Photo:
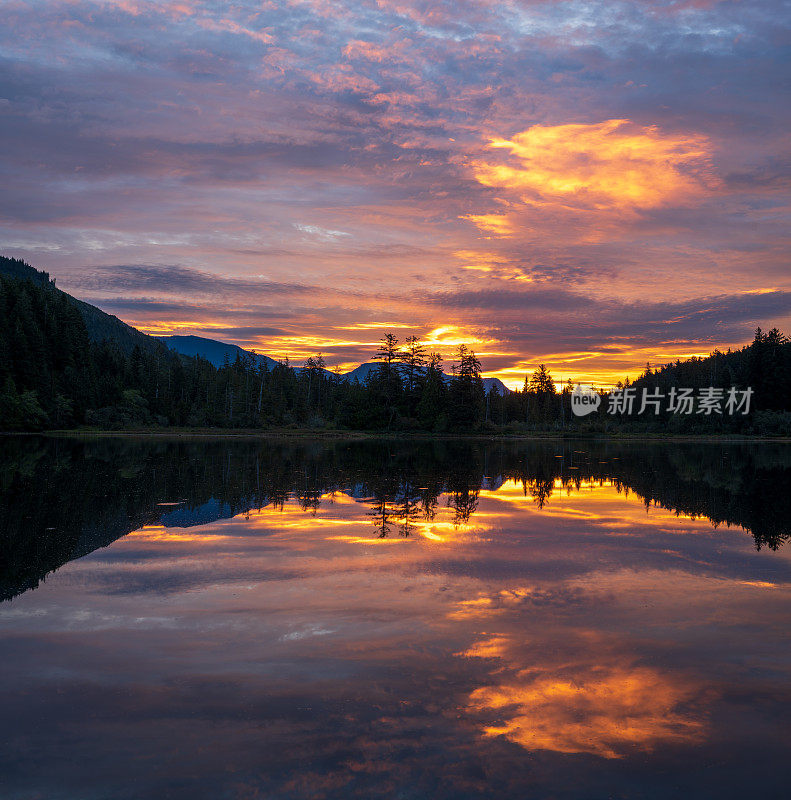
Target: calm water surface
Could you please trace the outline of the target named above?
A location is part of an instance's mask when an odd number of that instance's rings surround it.
[[[319,443],[7,440],[0,442],[0,798],[62,800],[318,798],[788,798],[791,781],[788,716],[791,709],[791,559],[791,447],[780,444],[729,445],[554,442],[488,446],[477,443]]]

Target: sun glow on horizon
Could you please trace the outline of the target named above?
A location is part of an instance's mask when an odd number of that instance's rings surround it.
[[[525,381],[541,364],[545,364],[555,380],[558,390],[570,380],[608,389],[625,380],[633,380],[644,371],[648,362],[654,367],[691,358],[705,358],[717,347],[723,349],[730,345],[713,343],[706,349],[697,348],[694,341],[673,342],[637,347],[612,343],[595,349],[549,352],[527,357],[510,349],[503,349],[507,341],[462,325],[448,323],[427,329],[419,325],[371,322],[345,326],[333,326],[327,330],[355,332],[414,330],[420,342],[429,351],[440,352],[448,372],[460,345],[467,345],[482,361],[483,377],[498,379],[511,390],[522,390]],[[297,367],[307,358],[322,353],[328,369],[349,372],[362,363],[373,361],[382,339],[325,336],[314,334],[258,337],[254,342],[221,335],[228,328],[224,323],[185,321],[137,322],[133,320],[129,323],[151,336],[192,335],[215,339],[266,355],[276,360],[287,359]],[[507,366],[487,368],[487,362],[507,360],[511,362]],[[361,353],[357,360],[344,354],[351,351]],[[766,293],[776,290],[762,289],[755,292]]]

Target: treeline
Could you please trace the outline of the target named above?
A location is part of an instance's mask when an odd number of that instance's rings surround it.
[[[677,415],[664,410],[656,419],[644,423],[681,433],[698,429],[702,426],[712,429],[731,430],[771,435],[791,435],[791,340],[775,328],[767,332],[757,327],[752,343],[740,349],[723,352],[716,350],[707,357],[680,361],[654,368],[649,365],[633,385],[639,392],[644,388],[657,390],[667,396],[673,388],[691,387],[697,393],[710,387],[727,395],[730,389],[752,390],[751,409],[748,415],[723,416]],[[636,418],[631,414],[630,422]]]
[[[299,426],[362,429],[476,430],[489,418],[501,422],[522,412],[517,405],[507,410],[508,398],[485,396],[479,360],[465,346],[460,347],[451,382],[446,381],[438,355],[428,354],[416,338],[407,340],[404,347],[389,333],[375,356],[380,365],[363,384],[346,381],[326,371],[320,355],[296,370],[285,361],[270,369],[255,357],[241,357],[218,368],[203,358],[177,355],[152,338],[150,346],[125,349],[114,339],[92,340],[75,300],[57,289],[42,272],[43,281],[7,274],[0,277],[0,430],[37,430],[87,425],[107,429],[149,426],[244,428]]]
[[[754,341],[745,348],[647,370],[631,387],[669,390],[673,387],[753,387],[751,415],[702,415],[610,413],[605,393],[598,412],[579,418],[571,412],[571,382],[559,390],[544,365],[527,377],[521,390],[500,395],[494,387],[485,392],[479,359],[463,344],[445,375],[440,354],[429,352],[416,336],[401,342],[392,334],[386,334],[373,358],[377,365],[362,384],[327,371],[320,355],[296,369],[284,361],[271,369],[260,359],[242,356],[217,368],[204,358],[178,355],[164,345],[58,290],[47,274],[37,272],[24,263],[3,258],[0,280],[0,430],[15,431],[90,427],[114,429],[160,426],[230,428],[308,427],[329,429],[446,432],[546,431],[607,432],[618,430],[787,434],[791,428],[791,342],[776,330],[756,333]]]

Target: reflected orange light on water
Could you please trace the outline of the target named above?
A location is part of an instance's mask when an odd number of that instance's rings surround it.
[[[563,518],[578,518],[600,523],[613,529],[649,526],[687,533],[690,525],[708,531],[712,527],[708,520],[669,511],[659,506],[651,505],[647,507],[639,496],[621,488],[611,481],[583,481],[565,484],[560,478],[552,482],[551,493],[543,498],[536,487],[510,479],[494,490],[481,490],[480,497],[490,499],[495,503],[501,503],[528,508],[535,508],[537,501],[542,500],[543,504],[540,512],[543,516]],[[690,524],[681,531],[675,526],[680,520]]]
[[[501,722],[483,727],[485,737],[503,736],[529,750],[549,750],[562,753],[586,753],[607,758],[620,758],[633,748],[649,751],[660,744],[693,742],[702,738],[704,731],[703,723],[683,707],[695,696],[697,690],[648,667],[592,666],[584,671],[556,671],[533,667],[521,671],[514,680],[475,690],[470,697],[470,711],[500,711],[503,717]]]
[[[127,535],[127,539],[146,542],[177,543],[194,545],[213,543],[224,540],[230,540],[235,537],[229,535],[205,533],[199,529],[172,527],[166,527],[159,525],[149,525]]]
[[[381,545],[406,544],[413,540],[405,538],[374,537],[354,536],[347,536],[337,535],[325,537],[329,541],[338,541],[352,544]]]
[[[614,536],[641,536],[648,529],[672,533],[687,533],[691,530],[711,531],[709,520],[680,515],[654,506],[647,507],[636,495],[625,492],[610,481],[583,481],[571,485],[556,478],[548,491],[510,479],[495,489],[482,489],[477,492],[477,506],[469,519],[460,518],[447,495],[441,495],[430,519],[425,517],[419,505],[412,504],[408,521],[398,503],[388,504],[386,513],[388,533],[384,538],[378,532],[382,516],[373,514],[371,498],[355,498],[341,491],[301,499],[290,499],[282,504],[249,510],[234,517],[214,522],[210,531],[204,527],[167,527],[158,524],[145,526],[129,536],[137,540],[173,544],[207,544],[233,540],[235,523],[243,518],[246,529],[266,531],[270,541],[274,532],[287,536],[293,546],[299,546],[295,534],[306,533],[305,546],[318,534],[328,541],[357,545],[390,544],[396,541],[431,544],[438,546],[466,546],[491,540],[491,532],[507,522],[514,508],[527,514],[526,520],[537,514],[543,520],[578,520]]]
[[[137,547],[165,548],[166,555],[192,557],[194,571],[206,570],[208,579],[193,613],[200,620],[209,601],[216,610],[253,609],[255,625],[276,625],[274,632],[263,633],[291,659],[297,651],[389,660],[426,642],[442,642],[470,678],[463,691],[444,698],[444,710],[472,721],[482,743],[500,737],[527,752],[546,751],[615,760],[669,746],[698,744],[709,736],[707,717],[718,697],[718,687],[701,674],[659,657],[641,644],[647,640],[661,645],[670,619],[676,631],[700,626],[743,625],[783,587],[773,581],[723,575],[714,550],[690,547],[701,533],[718,538],[709,521],[680,517],[659,508],[646,508],[638,495],[622,491],[610,480],[566,483],[556,478],[539,488],[509,479],[496,488],[439,495],[430,518],[399,517],[399,507],[421,513],[419,503],[387,500],[390,535],[379,536],[373,498],[337,491],[296,498],[189,529],[149,525],[128,537]],[[784,616],[763,612],[763,625],[781,631]],[[452,504],[461,498],[474,512],[462,519]],[[666,539],[667,534],[690,536],[687,545]],[[470,574],[467,566],[480,560],[488,569]],[[217,563],[223,563],[227,577],[215,578]],[[214,543],[217,554],[205,557]]]
[[[696,682],[680,675],[670,675],[650,666],[633,664],[629,656],[619,651],[620,643],[604,638],[596,631],[570,630],[566,641],[553,643],[532,642],[522,634],[492,633],[456,655],[465,658],[490,659],[496,663],[490,674],[496,681],[471,691],[466,711],[480,720],[482,734],[487,738],[501,736],[529,750],[549,750],[565,754],[584,753],[609,759],[620,758],[633,749],[649,751],[661,744],[697,742],[705,736],[705,726],[701,708],[711,696]],[[548,630],[539,628],[539,635],[547,638]],[[498,721],[482,721],[494,714]]]

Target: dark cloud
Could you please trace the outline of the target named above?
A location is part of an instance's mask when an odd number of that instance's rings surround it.
[[[611,343],[635,347],[668,342],[693,342],[714,348],[720,341],[742,341],[749,338],[755,325],[771,326],[773,321],[787,319],[791,313],[791,292],[777,291],[756,294],[709,297],[685,301],[667,302],[602,300],[571,291],[538,289],[534,291],[491,291],[447,293],[433,296],[431,301],[446,307],[463,309],[474,314],[481,325],[522,351],[530,347],[567,348],[601,347]],[[499,360],[489,368],[506,366],[507,361]]]
[[[94,291],[123,291],[144,292],[154,290],[161,292],[185,295],[204,294],[216,295],[227,292],[271,294],[280,293],[296,294],[314,291],[311,287],[295,283],[281,283],[258,279],[246,279],[213,274],[194,269],[171,265],[110,265],[91,269],[83,275],[72,277],[70,284],[78,289]]]
[[[154,319],[160,322],[164,319],[193,320],[196,328],[210,320],[231,322],[242,319],[259,319],[263,317],[274,319],[287,319],[298,317],[305,310],[301,307],[292,308],[260,305],[251,305],[242,309],[218,304],[201,304],[186,302],[166,302],[149,297],[127,298],[115,298],[99,297],[91,298],[91,302],[107,311],[136,320],[139,325],[144,326],[146,322]],[[235,326],[219,329],[231,331]]]

